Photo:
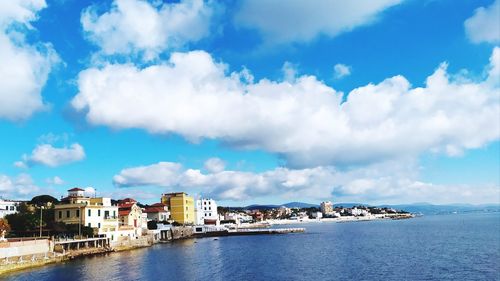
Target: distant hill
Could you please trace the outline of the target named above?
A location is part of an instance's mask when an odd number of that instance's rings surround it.
[[[481,212],[500,212],[500,204],[486,204],[480,205],[460,204],[437,205],[425,203],[417,203],[415,204],[386,205],[381,205],[381,207],[388,207],[400,210],[404,210],[413,213],[421,213],[425,215],[447,214],[456,213]]]
[[[500,204],[486,204],[480,205],[462,204],[458,204],[436,205],[428,203],[400,204],[390,205],[391,204],[380,205],[376,205],[361,203],[345,202],[347,203],[335,203],[334,207],[341,207],[351,208],[355,206],[365,206],[369,207],[371,206],[392,208],[398,210],[402,210],[414,213],[420,213],[426,215],[447,214],[456,213],[479,212],[500,212]],[[301,202],[290,202],[280,205],[268,204],[255,204],[244,207],[234,207],[231,209],[260,210],[266,210],[278,208],[282,206],[290,208],[303,208],[318,207],[320,205]]]
[[[351,203],[347,202],[345,203],[334,203],[334,207],[338,207],[351,208],[355,206],[364,206],[368,207],[373,205],[361,203]]]
[[[281,205],[284,206],[288,208],[306,208],[317,207],[318,209],[319,205],[317,204],[313,204],[301,202],[292,202],[288,203]]]
[[[251,210],[265,210],[278,208],[282,206],[284,206],[288,208],[301,208],[320,207],[318,206],[320,205],[301,202],[291,202],[280,205],[271,205],[273,204],[267,205],[259,205],[257,204],[251,205],[244,207],[244,209]]]
[[[250,205],[243,208],[243,209],[250,210],[267,210],[277,208],[278,208],[282,205],[263,205],[253,204],[255,205]]]

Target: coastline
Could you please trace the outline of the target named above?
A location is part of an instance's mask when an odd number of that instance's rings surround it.
[[[272,225],[287,225],[291,224],[314,223],[335,223],[358,222],[364,221],[385,220],[393,220],[406,219],[410,219],[416,216],[412,214],[395,214],[394,216],[380,215],[358,216],[347,216],[335,218],[331,218],[311,219],[308,218],[296,220],[285,219],[273,220],[268,220],[264,221]]]
[[[9,264],[0,264],[0,277],[3,277],[4,275],[20,271],[41,267],[47,265],[60,263],[80,258],[117,252],[121,252],[150,247],[156,244],[161,243],[165,243],[161,241],[156,242],[135,244],[123,245],[118,245],[109,249],[103,248],[95,248],[75,250],[64,254],[56,253],[55,252],[51,253],[52,257],[41,257],[33,261],[28,259],[23,260],[18,258],[16,262],[12,262]],[[408,214],[402,217],[398,216],[389,217],[385,216],[376,216],[376,215],[361,217],[346,217],[334,218],[312,219],[290,220],[291,219],[267,220],[257,224],[248,224],[254,227],[260,228],[265,227],[266,224],[270,226],[277,225],[305,224],[308,223],[342,223],[380,220],[395,219],[409,219],[415,216]],[[174,237],[168,242],[183,239],[197,239],[195,235],[188,237]],[[241,228],[245,228],[247,226],[242,224]]]

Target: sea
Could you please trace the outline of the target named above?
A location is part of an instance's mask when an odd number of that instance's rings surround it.
[[[305,233],[270,235],[242,236],[183,240],[130,251],[83,258],[72,261],[14,273],[0,277],[6,280],[164,280],[396,280],[500,280],[500,213],[470,213],[466,214],[431,215],[405,220],[384,220],[342,223],[309,223],[295,226],[307,228]]]

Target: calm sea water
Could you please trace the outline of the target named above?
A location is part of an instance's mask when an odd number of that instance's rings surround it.
[[[437,280],[500,280],[500,213],[474,214],[429,216],[409,220],[342,223],[303,224],[308,233],[300,234],[228,237],[178,241],[174,243],[157,245],[149,248],[82,259],[4,276],[9,280],[212,280]]]

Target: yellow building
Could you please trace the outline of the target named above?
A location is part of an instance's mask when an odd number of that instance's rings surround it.
[[[162,194],[161,202],[167,206],[170,211],[171,219],[179,223],[184,224],[193,224],[195,220],[195,216],[194,199],[187,194],[183,192],[172,193]]]

